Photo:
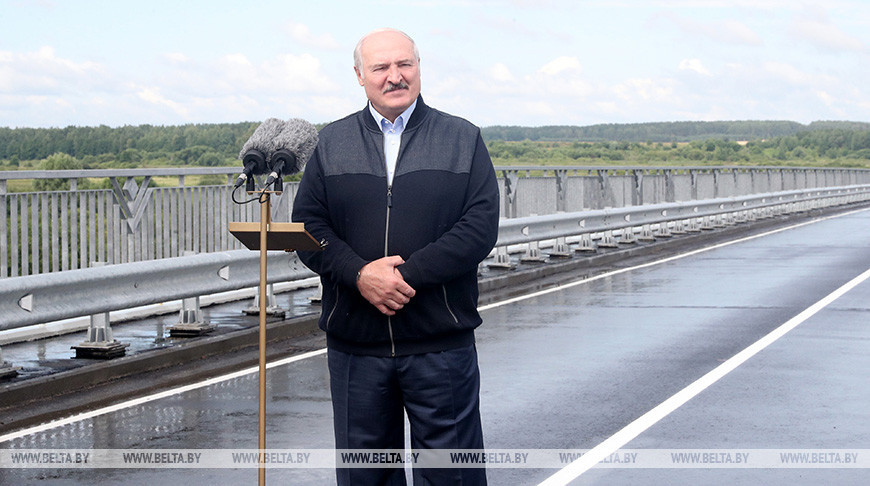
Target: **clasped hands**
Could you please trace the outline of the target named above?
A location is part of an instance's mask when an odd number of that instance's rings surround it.
[[[359,273],[357,284],[358,289],[363,297],[385,315],[391,316],[404,307],[416,293],[414,289],[405,282],[397,267],[405,262],[400,256],[390,256],[373,261],[363,266]]]

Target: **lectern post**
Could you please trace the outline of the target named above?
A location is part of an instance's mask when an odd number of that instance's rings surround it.
[[[322,249],[322,245],[306,232],[302,223],[272,223],[270,197],[272,193],[268,191],[263,191],[258,195],[261,209],[259,222],[230,222],[229,231],[250,250],[260,250],[259,315],[259,430],[259,486],[265,486],[265,461],[266,439],[265,435],[266,403],[266,308],[268,299],[267,258],[267,250],[293,251],[298,249],[311,251]]]
[[[260,217],[260,253],[259,314],[259,402],[258,415],[259,433],[258,437],[259,459],[258,477],[260,486],[265,486],[265,461],[266,439],[265,435],[266,407],[266,328],[267,274],[268,228],[271,216],[270,195],[267,191],[261,198],[266,200],[260,203],[261,208]]]

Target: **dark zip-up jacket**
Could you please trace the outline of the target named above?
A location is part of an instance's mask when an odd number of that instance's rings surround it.
[[[323,252],[299,252],[300,260],[322,277],[323,303],[319,325],[327,334],[328,346],[348,353],[382,356],[404,355],[446,350],[474,343],[473,329],[482,323],[478,311],[477,266],[490,252],[498,237],[499,196],[494,170],[478,128],[467,121],[428,107],[420,97],[402,135],[393,183],[388,186],[382,132],[367,108],[322,128],[315,152],[308,162],[294,202],[292,220],[305,223],[305,227],[318,241],[325,240],[327,244]],[[407,283],[417,291],[415,297],[392,317],[384,315],[362,297],[356,286],[357,274],[366,263],[395,254],[406,260],[398,269]]]

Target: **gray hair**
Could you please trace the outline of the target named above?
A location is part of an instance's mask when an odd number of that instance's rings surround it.
[[[361,50],[364,43],[371,35],[383,32],[394,32],[400,34],[410,41],[412,45],[415,58],[419,64],[420,58],[419,51],[415,42],[409,35],[399,30],[391,28],[382,28],[370,32],[361,38],[357,44],[353,52],[354,65],[357,69],[362,77],[364,78],[364,72],[362,62]]]

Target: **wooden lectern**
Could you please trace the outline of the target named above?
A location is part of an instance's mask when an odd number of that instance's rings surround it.
[[[321,249],[321,245],[305,230],[303,223],[274,222],[266,222],[266,232],[267,250],[276,250],[293,251],[297,250],[310,251],[316,251]],[[262,226],[260,222],[229,222],[229,230],[247,249],[256,250],[261,250],[261,236]]]
[[[267,289],[267,251],[272,250],[295,251],[295,250],[316,251],[322,250],[322,245],[304,229],[304,223],[271,222],[270,195],[275,192],[264,191],[255,193],[260,195],[261,213],[259,222],[229,222],[229,231],[250,250],[260,250],[259,315],[259,463],[259,486],[265,486],[265,451],[266,447],[265,432],[266,357],[266,323]]]

